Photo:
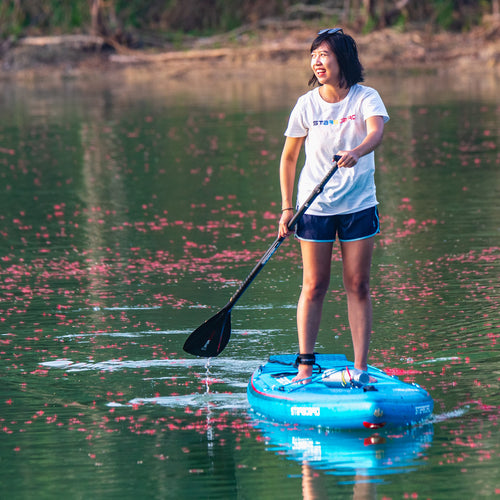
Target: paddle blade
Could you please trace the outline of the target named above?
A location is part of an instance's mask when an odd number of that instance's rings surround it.
[[[224,309],[206,321],[195,330],[187,339],[183,347],[184,351],[190,354],[203,357],[215,357],[223,351],[229,340],[231,332],[231,325],[230,310]]]

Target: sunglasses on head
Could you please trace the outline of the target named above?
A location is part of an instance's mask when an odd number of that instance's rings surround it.
[[[319,35],[326,34],[330,35],[332,34],[339,33],[343,34],[343,29],[341,28],[335,28],[331,29],[324,29],[319,31],[318,34]]]

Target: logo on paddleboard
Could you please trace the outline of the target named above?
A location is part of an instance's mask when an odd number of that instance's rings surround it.
[[[291,407],[291,415],[294,416],[320,416],[320,408],[318,407],[299,407],[293,406],[295,407]]]
[[[415,407],[415,414],[418,415],[429,413],[430,413],[431,410],[430,405],[422,405],[424,406],[419,406]]]

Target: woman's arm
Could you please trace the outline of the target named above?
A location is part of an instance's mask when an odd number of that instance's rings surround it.
[[[340,151],[336,153],[342,156],[338,163],[338,167],[351,167],[355,166],[359,159],[363,156],[372,152],[379,146],[382,141],[384,130],[384,120],[382,116],[373,116],[366,119],[367,135],[360,145],[350,151]]]
[[[296,171],[296,167],[298,159],[305,137],[287,137],[285,143],[282,153],[280,163],[280,182],[282,202],[282,213],[279,224],[279,236],[281,237],[289,235],[288,222],[292,219],[294,212],[293,193]],[[292,209],[290,210],[283,210],[285,209]]]

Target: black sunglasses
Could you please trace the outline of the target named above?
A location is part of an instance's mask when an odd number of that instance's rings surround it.
[[[343,29],[341,28],[335,28],[331,29],[324,29],[319,31],[318,34],[319,35],[326,34],[331,35],[336,33],[340,33],[343,34]]]

